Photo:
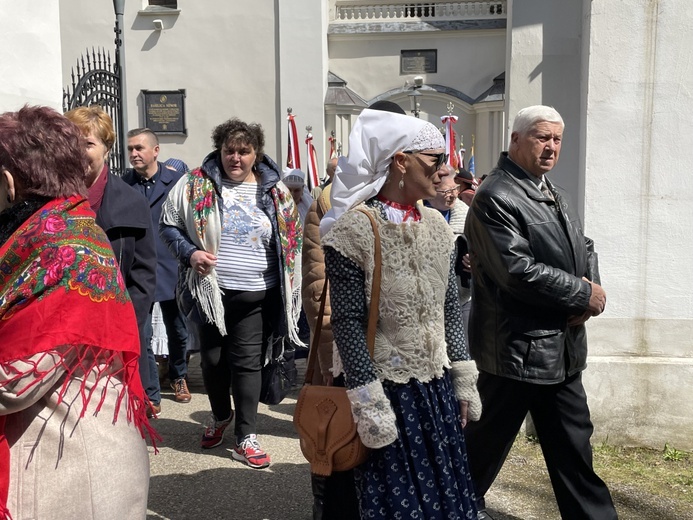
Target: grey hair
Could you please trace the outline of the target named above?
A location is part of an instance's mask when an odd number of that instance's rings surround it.
[[[455,179],[456,170],[452,166],[448,164],[444,164],[440,169],[440,171],[446,171],[447,175],[441,178],[440,185],[449,184],[452,186],[457,186]]]
[[[513,123],[512,133],[525,134],[538,123],[542,121],[552,123],[557,123],[561,125],[562,131],[565,126],[564,122],[560,114],[553,107],[542,105],[535,105],[521,109],[517,114]]]

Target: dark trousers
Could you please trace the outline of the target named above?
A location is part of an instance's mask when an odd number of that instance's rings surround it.
[[[229,393],[230,386],[236,411],[235,422],[235,435],[239,441],[247,435],[256,433],[256,422],[261,386],[261,374],[263,347],[272,312],[278,312],[281,307],[281,295],[277,289],[256,292],[234,291],[226,289],[222,298],[225,312],[226,336],[221,336],[216,325],[206,323],[199,326],[201,366],[204,383],[212,411],[217,420],[226,420],[232,411]]]
[[[159,302],[163,321],[165,326],[168,340],[168,367],[169,379],[173,382],[174,380],[187,377],[187,366],[186,357],[189,339],[189,333],[184,315],[180,312],[175,299]]]
[[[353,471],[334,472],[328,477],[311,474],[311,481],[314,500],[313,505],[313,520],[359,520],[359,510]]]
[[[359,506],[353,470],[342,472],[334,472],[328,477],[311,474],[311,481],[313,497],[313,520],[359,520]],[[334,386],[344,387],[344,379],[341,375],[333,381]]]
[[[161,400],[159,380],[155,357],[151,345],[152,330],[151,315],[144,325],[140,335],[140,339],[141,345],[139,361],[139,372],[142,384],[146,397],[154,404],[159,404]]]
[[[178,308],[175,299],[159,302],[167,336],[169,354],[168,358],[169,366],[169,377],[171,381],[187,376],[187,369],[186,354],[188,338],[188,333],[184,317]],[[143,347],[140,357],[140,372],[145,392],[152,403],[157,404],[161,401],[159,378],[156,360],[151,345],[153,333],[152,318],[152,308],[149,313],[145,328],[145,338],[146,352]]]
[[[608,488],[593,470],[590,440],[593,430],[580,372],[558,384],[543,385],[526,383],[481,372],[479,376],[478,386],[483,406],[481,421],[469,423],[465,429],[469,465],[481,510],[485,506],[483,497],[495,479],[505,460],[526,415],[529,411],[535,425],[557,502],[563,520],[614,520],[617,516]]]

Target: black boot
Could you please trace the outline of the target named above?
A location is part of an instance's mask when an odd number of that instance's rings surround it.
[[[311,483],[314,500],[313,501],[313,520],[323,520],[324,508],[324,501],[326,477],[311,474]]]

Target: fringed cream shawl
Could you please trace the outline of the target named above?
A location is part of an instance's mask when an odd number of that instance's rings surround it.
[[[162,222],[167,225],[175,226],[183,231],[197,248],[212,254],[217,255],[221,238],[221,218],[217,201],[217,195],[212,181],[199,167],[181,178],[171,191],[162,209]],[[280,181],[270,192],[274,203],[282,252],[282,273],[284,293],[285,311],[289,338],[294,344],[303,345],[298,336],[298,320],[301,308],[301,265],[302,229],[295,204],[287,188]],[[226,335],[223,304],[221,298],[222,293],[215,269],[205,276],[201,276],[189,266],[185,271],[185,283],[194,299],[198,302],[208,322],[215,324],[222,335]]]

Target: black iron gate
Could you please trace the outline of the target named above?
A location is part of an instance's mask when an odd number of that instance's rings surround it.
[[[119,75],[119,67],[117,61],[111,61],[110,53],[106,53],[103,49],[89,51],[78,60],[76,69],[71,70],[72,84],[63,90],[63,111],[67,111],[82,106],[100,105],[112,118],[116,136],[116,140],[109,156],[109,167],[112,173],[122,175],[124,171],[122,148],[125,142],[121,124],[122,108]]]

